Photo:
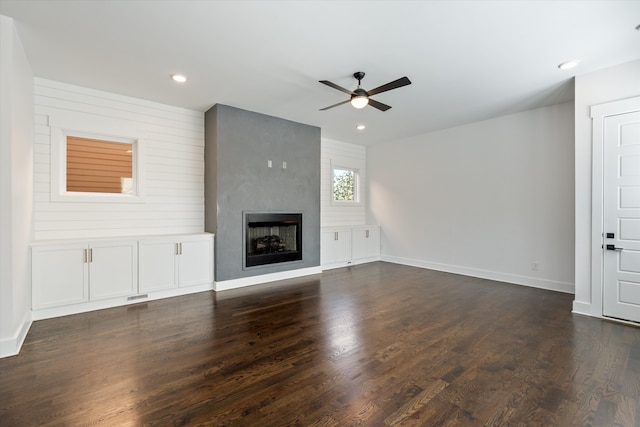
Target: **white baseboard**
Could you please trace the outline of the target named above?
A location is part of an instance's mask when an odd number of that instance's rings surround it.
[[[575,288],[574,284],[565,282],[554,281],[532,277],[484,270],[458,266],[437,263],[407,258],[384,255],[380,259],[388,262],[405,265],[429,269],[468,276],[510,283],[566,293],[575,294]]]
[[[32,319],[31,312],[30,310],[25,313],[23,320],[13,337],[0,340],[0,358],[14,356],[18,354],[23,344],[29,330],[32,324]]]
[[[151,292],[145,297],[137,298],[130,300],[126,297],[122,297],[105,300],[93,301],[78,304],[35,310],[32,313],[32,320],[40,320],[87,312],[104,309],[140,303],[183,295],[208,291],[215,289],[213,283],[176,288],[167,290]]]
[[[593,317],[592,310],[592,305],[589,303],[582,302],[574,300],[573,302],[572,309],[572,313],[584,315]]]
[[[312,267],[286,271],[242,278],[222,281],[216,281],[214,288],[215,291],[221,291],[234,289],[249,286],[276,281],[281,280],[300,277],[317,274],[320,274],[322,271],[321,267]]]
[[[363,264],[373,262],[379,261],[381,260],[379,256],[374,257],[355,260],[339,262],[337,263],[327,264],[321,265],[322,271],[328,270],[346,267]]]

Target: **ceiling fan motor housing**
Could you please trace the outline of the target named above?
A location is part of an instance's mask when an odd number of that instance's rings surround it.
[[[368,98],[367,90],[366,92],[363,88],[358,88],[353,91],[352,98],[357,97],[364,97]]]
[[[355,72],[353,76],[354,76],[354,78],[358,80],[358,87],[352,92],[351,99],[353,102],[354,98],[366,98],[368,101],[368,92],[361,88],[361,80],[364,78],[365,74],[364,72]],[[361,107],[356,107],[359,108]]]

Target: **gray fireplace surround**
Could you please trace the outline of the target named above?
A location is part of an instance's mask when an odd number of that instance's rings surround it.
[[[219,104],[217,104],[205,113],[205,231],[215,233],[215,282],[319,266],[320,261],[320,128]],[[247,267],[245,256],[246,243],[245,215],[249,212],[274,213],[302,213],[302,259]]]

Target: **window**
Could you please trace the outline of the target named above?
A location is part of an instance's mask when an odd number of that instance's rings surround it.
[[[66,140],[66,192],[133,194],[133,144],[131,143],[103,140],[67,135]]]
[[[105,202],[142,203],[141,192],[141,178],[139,161],[141,145],[139,138],[120,137],[102,133],[66,130],[52,125],[51,132],[51,200],[63,202]]]
[[[358,171],[354,169],[338,167],[332,167],[332,201],[340,203],[359,203],[359,178]]]

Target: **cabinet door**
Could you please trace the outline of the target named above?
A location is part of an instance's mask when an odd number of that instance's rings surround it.
[[[180,244],[180,255],[178,255],[179,263],[179,287],[209,283],[213,281],[213,238],[208,236],[200,239],[186,240],[182,240]]]
[[[363,259],[367,258],[367,253],[368,237],[367,229],[360,229],[356,228],[352,230],[352,259],[355,260]]]
[[[89,255],[90,300],[97,300],[132,295],[137,293],[137,241],[123,241],[121,242],[103,242],[90,244]]]
[[[380,227],[372,227],[367,229],[367,232],[365,236],[366,245],[366,258],[380,258]]]
[[[348,263],[351,259],[351,230],[329,229],[321,231],[321,265],[328,265],[338,263]]]
[[[176,288],[178,283],[178,253],[179,243],[174,240],[141,240],[139,250],[139,291],[142,293]]]
[[[351,262],[351,230],[343,230],[341,231],[337,231],[337,238],[334,243],[335,262]]]
[[[321,265],[331,264],[335,262],[335,258],[334,241],[336,237],[335,231],[321,231]]]
[[[32,306],[33,310],[79,303],[88,301],[88,266],[86,259],[88,249],[86,244],[68,244],[64,245],[38,246],[32,248]]]
[[[374,258],[378,258],[380,255],[380,227],[367,227],[365,228],[355,228],[352,232],[352,256],[353,260],[358,260]]]

